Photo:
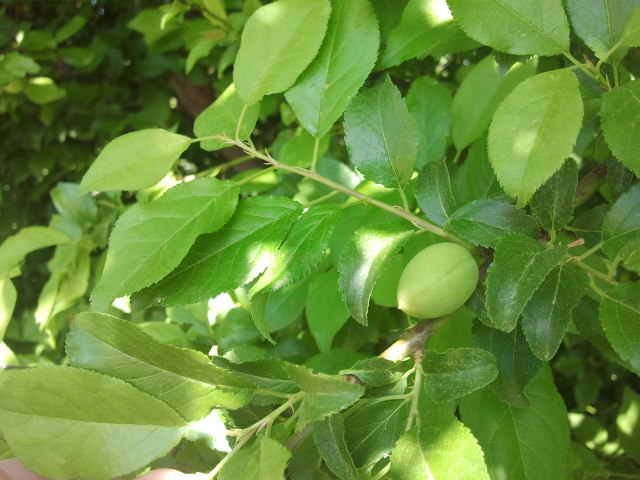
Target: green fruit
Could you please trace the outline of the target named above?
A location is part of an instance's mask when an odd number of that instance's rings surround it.
[[[436,318],[453,312],[462,306],[468,299],[476,288],[479,274],[477,265],[473,257],[468,250],[458,244],[450,243],[439,243],[426,248],[413,257],[406,266],[399,280],[397,296],[399,308],[406,313],[417,318]]]

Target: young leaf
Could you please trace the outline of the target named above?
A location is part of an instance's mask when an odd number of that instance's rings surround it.
[[[0,277],[0,342],[2,342],[8,325],[12,317],[17,298],[17,291],[11,279],[7,276]]]
[[[635,373],[640,374],[640,332],[637,327],[640,322],[640,283],[626,283],[611,288],[605,292],[600,305],[599,316],[608,340],[615,351],[619,354],[622,359],[630,363]]]
[[[191,138],[160,129],[147,129],[125,134],[113,140],[105,146],[84,176],[80,184],[80,193],[86,193],[92,190],[137,190],[149,187],[160,181],[192,142]]]
[[[602,237],[604,241],[603,250],[612,260],[620,255],[628,268],[640,272],[640,184],[636,184],[617,200],[605,217],[602,229]]]
[[[424,360],[425,384],[426,393],[434,402],[441,403],[461,397],[481,388],[490,383],[496,378],[498,371],[493,355],[485,350],[469,348],[460,348],[458,349],[450,349],[443,353],[427,351]]]
[[[490,160],[499,181],[507,194],[518,198],[518,206],[522,207],[527,204],[537,189],[557,170],[561,167],[565,159],[571,152],[582,123],[583,113],[583,106],[577,79],[570,70],[554,70],[531,77],[520,84],[506,97],[497,110],[490,126],[488,143]]]
[[[238,189],[233,182],[207,178],[203,178],[177,185],[153,202],[133,205],[118,219],[110,237],[108,251],[102,276],[92,295],[92,309],[105,310],[114,298],[137,291],[160,280],[173,270],[186,255],[198,236],[218,230],[229,220],[237,205]]]
[[[396,443],[404,432],[409,411],[409,404],[403,400],[391,400],[382,402],[367,404],[358,409],[345,420],[345,438],[356,467],[368,467],[393,450]]]
[[[516,55],[556,55],[569,50],[569,26],[561,0],[545,0],[540,3],[533,3],[526,0],[482,0],[471,2],[464,0],[448,0],[448,4],[452,11],[455,19],[460,25],[463,31],[472,38],[499,51]]]
[[[473,329],[473,338],[478,346],[492,353],[496,360],[499,371],[498,377],[492,386],[504,402],[517,406],[523,406],[529,403],[524,391],[526,387],[542,366],[542,362],[533,354],[526,341],[523,333],[520,328],[515,328],[510,334],[486,326],[480,323],[475,323]]]
[[[403,374],[399,367],[398,363],[378,357],[370,357],[357,362],[350,368],[339,372],[343,375],[355,375],[362,383],[372,386],[382,386],[397,382],[401,378]]]
[[[344,120],[345,138],[352,162],[368,179],[391,188],[401,188],[407,185],[412,175],[417,156],[418,137],[415,122],[399,92],[387,75],[384,81],[371,89],[361,91],[353,100],[346,111]]]
[[[182,437],[186,423],[178,414],[163,402],[140,391],[121,380],[81,369],[57,366],[33,368],[16,372],[3,384],[0,399],[0,427],[14,454],[31,470],[46,476],[60,479],[87,478],[105,480],[128,473],[145,466],[153,460],[168,452]]]
[[[340,219],[340,211],[336,205],[318,205],[307,209],[294,225],[270,265],[252,288],[252,292],[257,292],[270,288],[276,290],[297,281],[310,273],[322,259],[334,229]]]
[[[325,38],[316,57],[298,79],[295,85],[284,94],[301,124],[311,135],[317,138],[324,136],[339,117],[362,85],[373,67],[377,57],[379,41],[379,33],[377,20],[368,0],[332,0],[332,10]]]
[[[359,385],[347,382],[342,377],[314,373],[309,369],[285,362],[282,367],[290,379],[294,381],[305,395],[299,408],[297,430],[301,430],[307,423],[321,420],[350,406],[356,402],[364,392],[364,388]]]
[[[338,273],[334,268],[332,270],[313,278],[309,286],[306,308],[306,314],[310,332],[314,338],[321,352],[329,351],[334,337],[350,317],[338,288]]]
[[[219,97],[196,118],[194,125],[194,132],[196,136],[201,137],[224,134],[234,139],[238,123],[242,118],[242,123],[238,133],[238,139],[245,140],[249,138],[254,128],[258,118],[260,107],[258,103],[245,107],[245,102],[238,96],[235,85],[231,83]],[[214,139],[200,141],[201,148],[208,151],[217,150],[226,146],[222,140]]]
[[[640,147],[640,123],[628,121],[640,117],[640,78],[624,85],[618,86],[606,92],[602,97],[601,116],[602,127],[606,142],[617,159],[634,172],[636,176],[640,176],[640,159],[637,154]]]
[[[483,199],[472,202],[455,211],[445,226],[445,230],[451,232],[476,245],[495,248],[499,241],[510,233],[519,232],[527,236],[533,237],[537,235],[539,228],[534,219],[525,213],[524,210],[518,209],[510,203],[504,200]]]
[[[258,439],[250,445],[239,450],[220,471],[219,476],[220,480],[239,480],[243,479],[262,480],[285,480],[284,474],[287,463],[292,453],[284,446],[275,440],[267,436],[263,436],[262,438]]]
[[[489,125],[495,111],[507,95],[521,82],[535,74],[537,65],[536,61],[531,61],[524,63],[516,63],[505,76],[500,74],[495,56],[489,55],[474,66],[462,82],[453,99],[452,108],[452,138],[458,152],[460,152],[474,141],[481,137]],[[478,95],[478,91],[482,91],[484,95]]]
[[[455,201],[451,189],[449,174],[447,167],[444,161],[428,163],[420,173],[416,185],[416,199],[420,207],[429,220],[439,226],[443,226],[448,221],[450,214],[455,210]]]
[[[587,289],[587,279],[585,273],[566,263],[553,270],[532,296],[524,310],[522,325],[526,339],[534,354],[543,361],[549,361],[555,354],[563,338],[571,319],[571,313]]]
[[[317,448],[329,469],[333,473],[341,480],[357,480],[358,477],[353,460],[349,453],[344,439],[345,431],[344,424],[342,418],[339,414],[335,414],[320,421],[314,423],[312,428],[313,438]]]
[[[6,276],[13,276],[12,272],[26,256],[33,251],[51,246],[69,243],[71,241],[69,237],[60,231],[49,227],[33,226],[23,228],[17,233],[5,239],[0,246],[0,278]]]
[[[318,52],[325,33],[331,8],[328,0],[279,0],[273,3],[260,7],[248,20],[243,31],[239,50],[234,64],[233,79],[240,97],[249,105],[259,102],[264,95],[286,91],[292,85]]]
[[[218,232],[200,236],[182,262],[173,272],[159,282],[139,292],[135,298],[141,304],[148,305],[154,303],[165,305],[192,303],[214,297],[221,293],[241,286],[249,282],[265,269],[272,261],[280,244],[300,212],[299,205],[291,200],[284,197],[265,196],[248,198],[240,201],[232,219]]]
[[[519,316],[533,294],[551,271],[562,259],[566,251],[566,247],[556,247],[552,249],[547,249],[540,243],[520,233],[512,233],[502,238],[497,244],[493,262],[489,269],[486,293],[486,304],[489,317],[496,328],[508,332],[514,329]]]
[[[565,478],[569,451],[569,428],[566,408],[554,385],[550,372],[547,368],[531,382],[526,392],[531,401],[530,406],[514,408],[502,402],[489,388],[464,398],[460,406],[462,420],[471,430],[483,449],[491,478],[542,480]]]
[[[350,313],[362,325],[367,325],[367,313],[370,299],[374,284],[390,259],[411,236],[414,231],[407,231],[396,224],[366,226],[356,231],[347,243],[341,255],[339,264],[340,282],[340,290]]]
[[[422,448],[419,436],[421,427],[416,425],[401,436],[391,454],[390,461],[389,478],[396,480],[431,480],[435,478],[432,473],[429,466],[428,460]]]
[[[626,0],[611,2],[607,0],[567,0],[567,7],[572,26],[575,32],[595,54],[599,58],[603,58],[609,51],[622,37],[623,31],[631,14],[640,4],[639,0]],[[614,55],[619,61],[624,55],[626,48],[624,52],[617,51]]]
[[[387,40],[387,44],[380,61],[382,69],[398,65],[412,58],[430,55],[437,57],[447,54],[455,53],[475,48],[478,44],[466,36],[454,21],[445,0],[410,0],[403,12],[400,24],[391,31]]]
[[[576,163],[572,160],[567,160],[561,169],[556,172],[533,196],[530,205],[532,214],[543,228],[548,231],[554,232],[559,230],[566,226],[572,218],[573,212],[573,202],[578,181],[578,169]]]
[[[210,363],[206,356],[197,351],[178,348],[158,342],[130,322],[107,315],[94,313],[82,313],[77,316],[67,337],[67,353],[73,366],[91,369],[123,379],[137,388],[165,402],[189,421],[204,417],[215,407],[234,409],[241,407],[249,401],[250,394],[245,388],[252,388],[252,384]]]
[[[406,97],[406,101],[409,112],[413,115],[417,128],[419,139],[416,166],[419,170],[428,163],[442,160],[450,142],[451,128],[451,115],[452,97],[449,89],[433,78],[426,76],[415,79],[411,85]]]

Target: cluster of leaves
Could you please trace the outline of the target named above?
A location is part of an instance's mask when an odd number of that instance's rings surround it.
[[[143,10],[129,24],[152,49],[188,49],[184,70],[216,73],[216,100],[196,117],[193,136],[152,126],[117,137],[104,147],[79,183],[60,183],[50,192],[57,212],[48,227],[26,227],[0,245],[0,330],[8,332],[0,350],[4,363],[18,367],[0,375],[0,427],[5,457],[14,455],[35,471],[54,478],[106,479],[161,465],[208,472],[204,478],[470,479],[631,478],[640,474],[637,377],[640,372],[640,156],[640,86],[636,47],[640,46],[640,2],[488,0],[280,0],[270,3],[177,0],[158,9]],[[477,257],[482,279],[466,306],[444,319],[412,319],[395,309],[398,279],[408,261],[425,247],[446,240],[466,247]],[[56,245],[48,279],[29,322],[10,321],[18,293],[13,283],[28,252]],[[180,171],[181,157],[196,142],[204,153],[239,148],[245,155],[208,168]],[[14,350],[27,325],[39,341],[31,355]],[[37,72],[23,71],[7,83],[27,88]],[[231,167],[258,159],[266,165],[228,176]],[[65,347],[64,365],[46,365],[52,353]],[[122,202],[127,191],[137,192],[136,202]]]

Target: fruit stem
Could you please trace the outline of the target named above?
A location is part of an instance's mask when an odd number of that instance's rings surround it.
[[[382,353],[378,357],[393,361],[399,361],[419,350],[423,350],[425,342],[435,334],[439,327],[443,325],[452,315],[447,315],[442,317],[425,319],[420,322],[404,333],[401,337]]]

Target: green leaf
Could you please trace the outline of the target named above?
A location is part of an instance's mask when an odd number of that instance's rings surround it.
[[[628,268],[640,272],[640,184],[636,184],[617,200],[605,217],[602,229],[602,239],[604,240],[603,251],[612,259],[620,256]]]
[[[416,167],[420,169],[428,163],[443,159],[447,148],[450,142],[452,97],[448,88],[433,78],[425,76],[417,78],[412,82],[406,97],[406,101],[409,112],[413,115],[417,127],[418,137],[418,155],[416,163]]]
[[[527,343],[521,328],[516,328],[509,334],[484,325],[480,323],[475,323],[473,329],[473,338],[478,346],[492,353],[496,360],[499,371],[498,377],[492,386],[504,402],[517,406],[523,406],[529,404],[524,389],[538,372],[542,363],[533,353]]]
[[[320,421],[314,423],[312,431],[315,444],[327,466],[340,480],[357,480],[358,477],[353,460],[350,455],[344,438],[345,432],[344,424],[342,418],[339,414],[335,414]]]
[[[527,236],[533,237],[537,235],[539,228],[534,219],[525,213],[525,211],[517,208],[505,200],[481,199],[472,202],[455,211],[445,226],[445,230],[450,232],[476,245],[495,248],[499,241],[507,235],[515,232],[519,232]]]
[[[348,241],[342,252],[339,263],[340,283],[340,290],[350,313],[358,322],[366,326],[369,302],[374,285],[379,276],[393,256],[399,249],[412,235],[414,231],[407,231],[396,224],[365,226],[356,231]]]
[[[640,159],[637,154],[640,147],[640,122],[630,122],[629,119],[640,117],[640,78],[621,86],[616,87],[604,93],[600,112],[602,128],[606,142],[617,159],[634,172],[636,176],[640,176]]]
[[[48,77],[36,77],[34,78],[30,78],[24,88],[24,92],[27,98],[32,102],[38,105],[42,105],[54,102],[65,97],[66,95],[66,91],[57,85],[54,80]]]
[[[23,228],[17,233],[5,239],[0,246],[0,278],[6,276],[15,276],[13,270],[19,266],[19,263],[23,261],[27,254],[39,249],[51,246],[65,244],[70,242],[69,237],[60,231],[48,227],[34,226]]]
[[[409,411],[409,404],[403,400],[391,400],[387,401],[365,404],[346,419],[345,424],[345,438],[356,467],[365,467],[373,464],[393,450],[396,443],[404,432]]]
[[[297,221],[269,266],[252,288],[252,292],[257,292],[269,288],[276,290],[295,282],[309,274],[323,258],[334,229],[340,218],[340,211],[336,205],[319,205],[310,207]]]
[[[250,308],[252,317],[256,326],[265,339],[266,339],[273,344],[276,344],[275,340],[271,337],[267,323],[267,306],[271,292],[259,292],[252,296]]]
[[[508,195],[518,198],[518,206],[522,207],[527,204],[537,189],[557,170],[561,167],[565,159],[571,152],[582,123],[583,113],[583,106],[577,79],[570,70],[554,70],[531,77],[520,84],[506,97],[497,110],[490,127],[488,144],[490,161],[500,183]]]
[[[464,205],[474,200],[476,200],[504,195],[498,183],[497,179],[489,162],[487,150],[487,136],[485,135],[472,144],[462,165],[453,173],[451,186],[457,205]]]
[[[417,57],[421,58],[430,55],[437,57],[475,48],[478,44],[466,36],[454,21],[449,10],[446,0],[410,0],[403,12],[400,24],[390,31],[387,44],[380,61],[381,67],[385,69],[398,65],[407,60]]]
[[[340,116],[364,82],[374,65],[377,57],[379,41],[378,22],[368,0],[332,0],[332,10],[325,38],[316,57],[298,79],[295,85],[284,94],[302,126],[314,137],[323,137]]]
[[[264,95],[285,91],[292,86],[298,77],[314,58],[324,37],[331,9],[329,0],[279,0],[256,10],[246,23],[242,34],[240,46],[234,65],[233,79],[240,97],[249,105],[259,102]]]
[[[61,43],[68,39],[74,35],[84,27],[88,20],[86,17],[79,15],[74,15],[70,20],[57,30],[55,34],[55,38],[56,42]]]
[[[291,456],[291,452],[283,445],[267,436],[264,436],[248,446],[243,448],[236,453],[220,471],[219,476],[220,480],[239,480],[243,479],[262,480],[285,480],[284,472],[288,461]]]
[[[297,133],[286,141],[278,153],[278,160],[284,164],[307,168],[313,163],[314,153],[316,159],[322,158],[329,148],[330,142],[330,134],[317,139],[310,135],[307,131],[300,129]]]
[[[622,44],[627,46],[634,47],[640,46],[640,7],[637,7],[630,16],[625,26],[624,30],[622,34]]]
[[[625,453],[635,460],[640,459],[640,395],[625,385],[622,397],[622,402],[619,413],[616,419],[616,425],[620,444],[624,449]]]
[[[578,168],[576,164],[573,160],[567,160],[560,170],[559,170],[546,182],[542,186],[533,196],[530,205],[532,214],[536,219],[542,228],[548,231],[553,232],[560,230],[568,224],[572,218],[573,214],[573,202],[578,182]]]
[[[604,293],[600,306],[599,315],[602,326],[611,345],[615,351],[624,360],[630,363],[635,373],[640,374],[640,330],[638,326],[640,322],[640,283],[626,283],[611,288]]]
[[[399,92],[387,75],[383,82],[369,90],[363,90],[353,99],[345,113],[344,125],[346,142],[352,163],[370,180],[391,188],[401,188],[407,185],[412,175],[417,156],[418,137],[415,122]]]
[[[391,455],[390,460],[389,478],[396,480],[431,480],[435,478],[430,469],[428,461],[422,447],[419,436],[421,428],[415,425],[413,428],[405,432],[399,439]]]
[[[188,420],[202,418],[215,407],[235,409],[249,402],[250,394],[245,388],[252,388],[251,384],[227,371],[212,364],[204,354],[193,350],[178,348],[160,343],[130,322],[107,315],[95,313],[82,313],[77,316],[67,337],[67,353],[73,366],[91,369],[123,379],[137,388],[165,402]]]
[[[519,233],[512,233],[502,238],[497,244],[492,265],[489,267],[486,294],[486,306],[489,317],[496,328],[508,332],[514,330],[518,318],[531,297],[554,267],[561,262],[566,251],[566,247],[556,247],[552,249],[547,249],[539,242]]]
[[[321,353],[330,350],[333,339],[336,334],[347,321],[350,315],[343,301],[338,288],[338,271],[333,270],[317,276],[311,280],[308,293],[306,307],[306,315],[310,333],[314,338]]]
[[[443,353],[427,351],[424,359],[425,387],[427,395],[435,402],[440,403],[459,398],[485,386],[493,381],[498,373],[495,360],[492,354],[484,350],[471,348],[449,349]]]
[[[524,63],[516,62],[505,76],[501,75],[499,71],[496,59],[493,55],[488,55],[473,67],[460,85],[453,100],[452,107],[452,137],[458,153],[479,138],[486,130],[498,106],[516,86],[526,79],[534,75],[537,67],[537,62],[531,61]],[[482,91],[483,95],[478,95],[478,91]]]
[[[3,340],[7,327],[12,317],[17,297],[17,291],[11,279],[7,276],[0,277],[0,342]]]
[[[403,373],[399,367],[398,363],[378,357],[371,357],[356,362],[351,368],[339,372],[343,375],[351,375],[355,376],[362,382],[371,386],[382,386],[397,382],[402,377]]]
[[[489,388],[462,399],[460,407],[462,420],[476,437],[483,449],[491,478],[510,479],[542,480],[566,478],[569,443],[569,428],[566,408],[554,385],[549,369],[545,369],[529,386],[526,393],[531,400],[530,405],[520,408],[514,408],[500,401]]]
[[[223,134],[235,139],[236,130],[240,141],[249,139],[257,121],[260,110],[260,104],[258,103],[245,107],[245,103],[238,95],[235,86],[232,82],[223,93],[196,118],[194,125],[194,132],[197,137],[204,137]],[[217,150],[229,145],[218,139],[208,139],[200,142],[201,148],[208,151]],[[242,118],[242,124],[238,131],[237,126]]]
[[[283,369],[290,379],[294,381],[305,395],[299,407],[298,420],[296,429],[301,430],[307,423],[319,421],[352,405],[362,396],[365,390],[362,386],[347,382],[342,376],[333,376],[314,373],[310,370],[301,366],[285,363]]]
[[[160,280],[172,271],[186,255],[198,236],[218,230],[230,219],[237,205],[238,189],[234,183],[210,178],[201,178],[172,188],[157,200],[144,204],[138,203],[127,210],[117,221],[110,237],[108,251],[102,276],[92,295],[92,310],[105,310],[114,298],[137,291]]]
[[[452,11],[454,17],[465,33],[475,40],[499,51],[516,55],[557,55],[569,50],[569,26],[561,0],[545,0],[541,2],[530,2],[526,0],[478,0],[471,2],[464,0],[448,0],[448,4]]]
[[[173,165],[192,142],[191,138],[160,129],[147,129],[125,134],[111,141],[105,146],[84,176],[80,185],[80,193],[86,193],[92,190],[137,190],[149,187],[160,181],[169,171]]]
[[[418,177],[416,184],[416,199],[420,207],[429,220],[439,226],[443,226],[448,221],[450,214],[455,210],[455,202],[451,188],[449,174],[447,167],[444,161],[429,163],[423,168]]]
[[[14,454],[31,470],[46,476],[60,479],[87,478],[98,480],[107,479],[137,470],[169,451],[182,437],[186,424],[178,414],[164,403],[117,379],[89,371],[68,367],[40,367],[16,372],[3,384],[0,399],[0,427]]]
[[[154,303],[165,305],[192,303],[214,297],[221,293],[237,288],[251,281],[271,263],[281,242],[300,213],[299,204],[287,198],[266,196],[249,198],[240,201],[233,217],[222,229],[215,233],[200,236],[179,266],[170,274],[158,283],[139,292],[137,299],[141,304],[148,305]]]
[[[98,209],[94,199],[87,195],[79,195],[79,187],[76,183],[60,182],[49,192],[53,203],[57,211],[62,215],[70,219],[85,230],[87,229],[98,220]]]
[[[616,43],[621,40],[623,31],[631,14],[640,4],[639,0],[621,0],[613,2],[606,0],[567,0],[567,8],[574,31],[595,54],[599,58],[603,58]],[[619,61],[626,51],[620,55],[616,51],[616,56]]]
[[[637,177],[633,172],[616,159],[611,157],[607,160],[606,183],[607,187],[613,199],[616,200],[634,184]]]
[[[526,339],[534,354],[543,361],[548,361],[552,359],[559,347],[571,319],[571,313],[587,289],[587,279],[585,274],[571,265],[564,263],[552,271],[532,296],[524,310],[522,324]]]

